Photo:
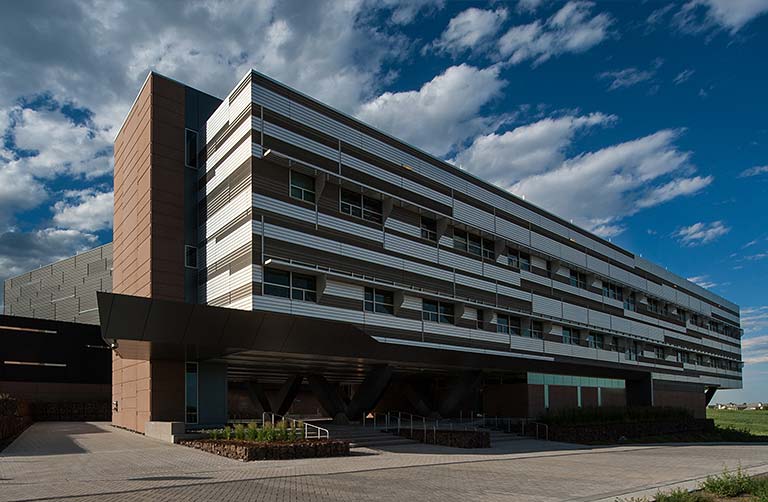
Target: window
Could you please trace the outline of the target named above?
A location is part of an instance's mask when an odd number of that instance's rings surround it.
[[[521,322],[519,318],[510,316],[505,314],[497,314],[497,332],[502,333],[519,336],[520,334],[520,328]]]
[[[185,245],[185,267],[195,269],[198,267],[197,251],[197,247],[188,245]]]
[[[610,282],[604,281],[603,284],[603,296],[609,298],[619,301],[623,301],[623,288],[616,284]]]
[[[428,321],[453,324],[454,320],[454,312],[453,305],[449,303],[432,301],[428,300],[422,300],[422,319]]]
[[[625,297],[624,302],[624,309],[630,311],[636,311],[636,300],[635,293],[631,292]]]
[[[596,348],[601,349],[603,348],[603,335],[599,333],[590,332],[586,337],[587,345],[592,348]]]
[[[570,285],[582,289],[586,289],[586,285],[587,281],[585,273],[579,272],[574,270],[570,270]]]
[[[656,313],[660,313],[660,306],[659,301],[651,298],[648,298],[648,311]]]
[[[290,173],[290,196],[297,199],[314,204],[316,195],[315,188],[315,179],[311,176],[292,170]]]
[[[516,268],[520,270],[531,271],[531,264],[530,255],[521,251],[514,249],[508,249],[508,262],[509,266]]]
[[[476,314],[476,328],[479,329],[483,329],[484,327],[484,310],[480,309],[477,309]]]
[[[364,195],[360,193],[356,193],[346,189],[341,189],[340,212],[372,222],[382,223],[382,205],[381,201]]]
[[[662,359],[662,360],[666,359],[666,355],[664,347],[660,346],[656,346],[654,347],[655,357],[658,359]]]
[[[580,345],[580,331],[575,329],[564,327],[562,329],[562,339],[563,343],[575,345]]]
[[[185,166],[194,169],[198,169],[198,136],[197,132],[186,128],[185,133]]]
[[[365,288],[364,310],[370,312],[374,312],[388,314],[394,314],[394,309],[393,292],[371,288]]]
[[[493,240],[481,238],[480,236],[458,229],[454,229],[454,249],[458,249],[474,255],[483,257],[489,259],[495,259],[494,243]]]
[[[421,238],[429,240],[435,242],[437,241],[437,223],[435,219],[430,218],[422,216],[421,219]]]
[[[539,321],[531,321],[530,329],[527,331],[526,336],[532,338],[543,339],[543,323]]]
[[[198,364],[195,362],[187,362],[185,366],[185,405],[186,415],[185,417],[186,423],[195,424],[198,422]]]
[[[316,277],[276,269],[266,268],[264,278],[264,293],[268,295],[304,301],[316,301]]]
[[[630,360],[637,360],[638,348],[637,342],[633,341],[628,341],[625,350],[625,359]]]

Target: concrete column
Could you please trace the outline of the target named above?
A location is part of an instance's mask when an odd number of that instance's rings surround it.
[[[347,406],[341,398],[336,387],[329,382],[324,376],[316,374],[307,376],[310,388],[314,395],[328,414],[336,420],[343,422],[347,422]]]
[[[361,414],[372,410],[381,398],[390,381],[392,373],[392,368],[388,366],[382,366],[373,369],[366,377],[351,400],[347,408],[347,414],[348,418],[354,419]]]
[[[438,411],[441,416],[451,416],[455,415],[461,403],[479,389],[482,377],[481,372],[464,372],[457,380],[452,387],[450,391],[444,398],[440,404]]]
[[[300,389],[301,384],[303,380],[303,375],[297,374],[289,377],[282,385],[271,407],[272,410],[279,415],[284,415],[287,413]]]
[[[262,408],[264,412],[272,412],[272,407],[267,395],[259,381],[254,380],[252,381],[246,382],[246,390],[251,400],[254,404],[258,403]]]

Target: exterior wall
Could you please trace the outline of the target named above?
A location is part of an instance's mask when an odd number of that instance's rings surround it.
[[[112,292],[112,244],[109,243],[96,248],[6,280],[4,284],[4,311],[6,315],[91,324],[98,324],[99,320],[96,299],[96,291]]]
[[[200,272],[201,301],[214,305],[293,313],[310,317],[342,319],[365,328],[381,342],[456,350],[489,351],[514,357],[642,370],[658,380],[686,381],[732,389],[741,385],[739,307],[716,295],[505,192],[254,72],[245,77],[209,119],[205,130],[206,164],[200,180],[200,201],[207,218],[200,237],[206,236],[204,269]],[[267,259],[275,267],[316,276],[318,287],[316,304],[262,295],[263,262]],[[340,212],[340,186],[382,201],[382,224],[363,220]],[[368,313],[361,308],[364,287],[381,287],[398,297],[395,316]],[[496,322],[500,313],[520,318],[525,330],[532,319],[546,324],[543,340],[498,332]],[[421,301],[436,297],[454,305],[458,319],[452,324],[421,321]],[[454,229],[462,229],[489,240],[494,258],[483,258],[455,248]],[[316,204],[290,197],[289,182],[291,169],[315,178]],[[439,243],[421,238],[420,214],[438,219]],[[635,293],[634,310],[603,292],[610,282],[627,295]],[[508,255],[516,249],[530,254],[530,271],[512,266]],[[571,344],[563,343],[563,326],[580,330],[581,340]],[[599,333],[605,340],[600,349],[586,341],[590,332]],[[480,328],[466,316],[483,309],[485,320]],[[584,286],[571,286],[571,271],[585,274]],[[667,357],[656,357],[655,347],[664,347]],[[702,328],[694,315],[714,327]],[[650,305],[659,301],[663,312]],[[254,297],[246,299],[250,286]]]
[[[694,384],[676,383],[660,381],[655,381],[653,388],[653,405],[661,407],[682,407],[694,414],[695,418],[706,418],[706,400],[703,386]]]
[[[136,360],[121,358],[114,352],[112,370],[112,401],[117,403],[117,411],[113,405],[112,423],[117,426],[144,433],[146,421],[151,420],[151,373],[150,362],[145,360]]]

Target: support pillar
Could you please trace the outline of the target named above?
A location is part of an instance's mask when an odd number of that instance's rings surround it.
[[[342,421],[347,421],[347,407],[339,395],[337,388],[329,382],[323,375],[314,374],[308,376],[308,380],[310,388],[314,395],[328,414],[336,420]]]
[[[479,388],[483,375],[479,372],[467,372],[461,375],[444,398],[441,403],[438,410],[441,416],[453,416],[463,401]]]
[[[705,406],[708,406],[713,398],[718,388],[714,387],[707,387],[705,391]]]
[[[246,390],[252,402],[260,404],[264,412],[272,412],[272,407],[267,395],[262,386],[258,381],[254,380],[246,383]]]
[[[388,366],[375,367],[368,375],[360,386],[347,407],[347,417],[354,419],[361,414],[372,410],[378,402],[389,384],[392,373],[392,368]]]
[[[274,406],[270,407],[279,415],[285,415],[288,411],[300,389],[301,384],[303,380],[303,375],[297,374],[288,378],[281,387],[275,400]]]

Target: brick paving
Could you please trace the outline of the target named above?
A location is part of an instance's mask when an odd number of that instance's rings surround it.
[[[36,423],[0,455],[0,501],[41,500],[122,501],[356,501],[510,501],[536,502],[606,500],[685,482],[692,487],[698,478],[740,465],[754,472],[768,472],[768,445],[678,445],[594,448],[530,440],[511,441],[488,450],[461,450],[415,444],[388,447],[385,451],[355,449],[353,457],[243,463],[181,446],[167,444],[100,423],[52,423]]]

